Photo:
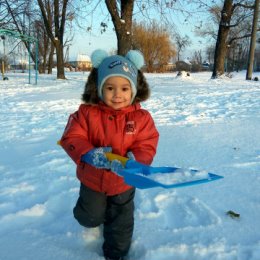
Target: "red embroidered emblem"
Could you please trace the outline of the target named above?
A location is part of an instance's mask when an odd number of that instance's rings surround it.
[[[135,121],[128,121],[126,124],[126,134],[135,134],[136,130]]]

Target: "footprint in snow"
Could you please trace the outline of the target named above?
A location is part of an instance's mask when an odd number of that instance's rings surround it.
[[[153,228],[158,230],[163,229],[173,229],[176,231],[184,229],[197,228],[209,226],[218,224],[220,221],[219,217],[205,204],[197,198],[187,196],[185,197],[179,197],[174,193],[159,193],[147,204],[147,200],[141,203],[137,211],[137,218],[146,225]]]

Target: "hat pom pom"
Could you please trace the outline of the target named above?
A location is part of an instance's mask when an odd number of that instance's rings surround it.
[[[144,65],[144,59],[143,55],[140,51],[136,50],[131,50],[126,54],[126,58],[132,62],[136,67],[138,70],[142,68]]]
[[[92,54],[91,57],[91,61],[94,68],[98,68],[99,66],[106,57],[108,57],[108,53],[104,50],[98,49],[99,50],[95,50]]]

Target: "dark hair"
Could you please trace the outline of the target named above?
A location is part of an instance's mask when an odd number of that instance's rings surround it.
[[[97,72],[98,72],[96,68],[93,68],[90,73],[88,77],[88,79],[85,85],[84,93],[82,95],[82,101],[89,104],[97,104],[100,100],[98,96],[97,88],[96,83],[97,85]],[[144,77],[143,73],[139,70],[138,69],[137,86],[137,92],[134,100],[133,103],[138,103],[147,100],[150,96],[150,89],[145,77]]]
[[[86,103],[92,104],[96,104],[100,101],[99,100],[96,83],[97,81],[97,69],[95,68],[93,68],[90,73],[88,77],[88,79],[85,85],[84,93],[82,95],[82,101],[84,101]]]

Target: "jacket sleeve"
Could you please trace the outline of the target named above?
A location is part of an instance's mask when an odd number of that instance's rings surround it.
[[[67,125],[65,129],[62,137],[60,141],[60,143],[63,148],[66,152],[76,164],[80,163],[81,156],[93,148],[93,146],[88,140],[88,128],[86,123],[87,109],[88,108],[84,108],[84,105],[81,105],[78,110],[74,113],[70,115]]]
[[[134,143],[130,148],[134,155],[136,160],[139,162],[150,165],[151,164],[156,153],[158,143],[159,135],[159,134],[156,128],[153,120],[149,112],[145,111],[144,115],[139,119],[141,123],[137,138]]]

